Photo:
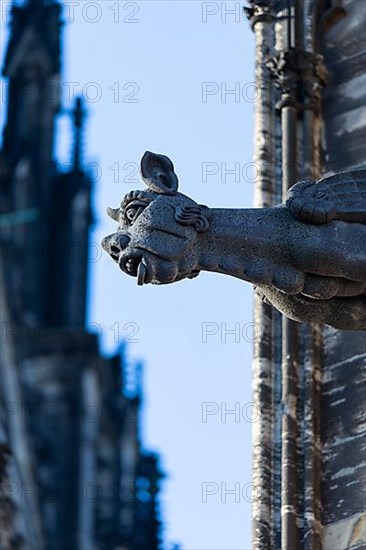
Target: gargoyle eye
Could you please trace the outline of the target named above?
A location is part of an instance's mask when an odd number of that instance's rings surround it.
[[[137,207],[131,207],[126,210],[126,217],[128,221],[133,221],[138,209]]]
[[[126,222],[130,225],[134,222],[147,205],[147,204],[141,201],[131,201],[131,203],[126,205],[125,210],[125,216]]]

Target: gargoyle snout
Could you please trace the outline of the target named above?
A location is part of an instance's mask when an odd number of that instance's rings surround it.
[[[130,242],[130,238],[128,235],[118,232],[108,236],[104,238],[101,244],[104,250],[117,262],[122,251],[126,249]]]

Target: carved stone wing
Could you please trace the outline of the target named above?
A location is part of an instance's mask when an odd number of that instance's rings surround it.
[[[366,224],[366,170],[358,170],[339,173],[322,179],[317,182],[311,181],[302,181],[294,185],[288,192],[286,204],[293,216],[303,222],[313,224],[324,224],[334,220]]]

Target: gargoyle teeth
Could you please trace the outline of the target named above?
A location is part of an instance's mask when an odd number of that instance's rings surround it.
[[[146,267],[142,260],[141,260],[138,266],[137,271],[137,283],[140,287],[141,286],[143,285],[145,281],[146,271]]]
[[[124,270],[130,275],[136,277],[138,272],[138,268],[141,261],[141,257],[133,257],[127,259],[124,264]]]
[[[127,271],[131,274],[134,275],[135,267],[135,259],[129,258],[126,262],[125,266]]]

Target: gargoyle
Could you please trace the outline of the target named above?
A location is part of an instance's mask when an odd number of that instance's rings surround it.
[[[288,317],[297,321],[324,323],[340,329],[366,329],[366,170],[345,172],[317,181],[302,181],[291,187],[285,204],[269,208],[233,209],[208,208],[178,192],[178,180],[169,157],[146,152],[141,160],[141,176],[149,189],[141,191],[132,191],[124,197],[118,209],[108,209],[109,216],[118,223],[117,231],[103,239],[102,246],[125,273],[137,277],[137,284],[164,284],[195,277],[203,270],[226,274],[252,283],[263,298]]]

